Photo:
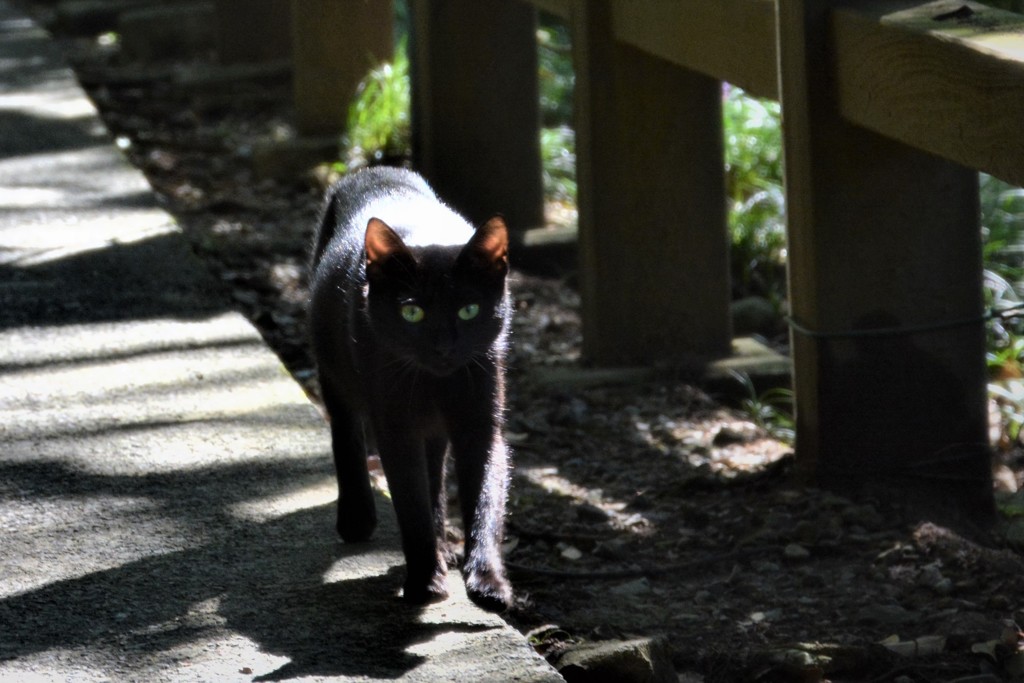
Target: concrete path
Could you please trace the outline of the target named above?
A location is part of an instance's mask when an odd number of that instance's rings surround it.
[[[560,681],[560,677],[503,621],[472,606],[463,595],[420,611],[396,599],[403,566],[390,506],[381,498],[382,524],[374,542],[348,547],[335,540],[333,522],[335,492],[326,424],[250,325],[226,306],[220,287],[205,274],[139,174],[122,160],[46,34],[0,0],[0,681],[145,681]]]

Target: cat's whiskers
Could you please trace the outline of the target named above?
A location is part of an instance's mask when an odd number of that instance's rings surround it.
[[[397,356],[392,359],[382,364],[379,368],[383,375],[382,379],[391,380],[408,376],[411,370],[413,377],[413,384],[418,375],[419,369],[413,359],[401,356]]]

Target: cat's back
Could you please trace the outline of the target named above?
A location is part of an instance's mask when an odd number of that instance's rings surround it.
[[[373,167],[349,175],[337,182],[330,190],[314,256],[314,265],[318,264],[326,252],[361,254],[366,226],[371,218],[380,219],[395,231],[408,247],[459,245],[465,243],[473,233],[473,228],[466,220],[438,199],[428,184],[419,174],[405,169],[389,167]]]

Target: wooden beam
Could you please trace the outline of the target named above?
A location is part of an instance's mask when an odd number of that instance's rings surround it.
[[[530,5],[500,0],[413,0],[411,6],[414,28],[411,45],[413,152],[414,165],[426,176],[438,194],[478,225],[497,213],[504,214],[512,230],[523,231],[543,224],[543,193],[539,127],[540,121],[537,79],[536,12]]]
[[[862,3],[837,10],[831,18],[832,46],[840,111],[847,120],[918,148],[996,176],[1016,185],[1024,185],[1024,62],[1024,16],[961,0],[941,0],[934,2],[891,1]]]
[[[780,67],[787,198],[789,289],[791,312],[799,326],[792,335],[797,423],[797,466],[806,481],[844,491],[873,488],[915,505],[934,518],[950,523],[985,522],[993,510],[987,427],[982,281],[977,172],[902,144],[843,120],[832,79],[828,22],[838,3],[827,0],[779,0]]]
[[[739,86],[756,96],[777,99],[777,63],[774,0],[767,0],[616,0],[613,4],[614,35],[619,40],[678,65]]]
[[[293,83],[297,126],[302,134],[338,134],[345,128],[348,107],[359,83],[373,67],[393,57],[393,13],[391,0],[368,2],[364,0],[291,0],[292,53],[294,62]]]
[[[613,34],[616,39],[649,54],[686,68],[739,86],[758,97],[777,99],[777,62],[775,44],[775,0],[611,0]],[[570,0],[523,0],[541,10],[560,17],[570,18]]]
[[[223,64],[277,61],[291,59],[291,13],[290,0],[216,0],[216,9],[218,48],[218,56]]]
[[[579,232],[585,357],[600,364],[651,363],[729,354],[730,347],[728,239],[726,229],[720,81],[676,66],[614,39],[610,3],[574,0],[571,24],[576,77],[575,98],[579,200]]]
[[[570,0],[524,0],[535,7],[536,9],[564,19],[568,19],[570,15]]]

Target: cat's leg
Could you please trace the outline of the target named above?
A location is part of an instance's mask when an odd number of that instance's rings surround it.
[[[448,566],[455,564],[455,558],[447,542],[447,506],[446,467],[448,447],[448,439],[444,437],[436,437],[426,440],[426,453],[430,487],[430,497],[433,504],[432,510],[435,532],[442,557]]]
[[[512,590],[506,575],[501,555],[508,483],[508,449],[497,425],[489,424],[475,429],[464,429],[453,435],[452,445],[465,531],[465,557],[462,570],[468,596],[479,606],[490,611],[501,611],[511,606]]]
[[[339,491],[336,530],[344,542],[363,542],[370,538],[377,524],[375,503],[367,466],[367,456],[362,434],[362,419],[351,410],[329,379],[321,375],[321,388],[325,405],[330,421],[333,454]]]
[[[407,574],[403,589],[403,599],[414,604],[422,604],[439,601],[447,597],[447,565],[439,548],[434,514],[436,498],[435,485],[430,479],[426,447],[422,439],[406,436],[408,429],[382,427],[376,430],[381,461],[388,483],[398,522],[407,569]]]

